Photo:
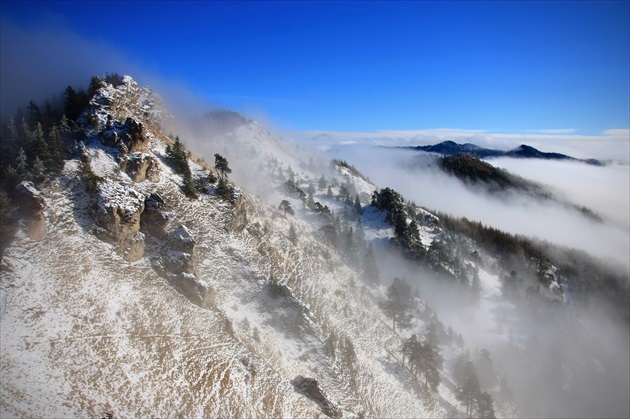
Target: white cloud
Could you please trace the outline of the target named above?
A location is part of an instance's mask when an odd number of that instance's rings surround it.
[[[324,147],[331,149],[342,146],[344,142],[354,141],[359,144],[375,146],[410,146],[435,144],[443,141],[450,140],[460,143],[473,143],[483,147],[509,150],[517,147],[522,144],[526,144],[546,152],[554,152],[566,154],[581,159],[593,158],[603,160],[612,160],[626,163],[630,162],[630,129],[609,129],[598,135],[581,135],[572,133],[573,129],[547,130],[539,130],[534,133],[491,133],[481,130],[475,130],[442,128],[440,129],[412,130],[386,130],[371,132],[323,131],[299,131],[288,133],[289,136],[314,148],[320,148]]]

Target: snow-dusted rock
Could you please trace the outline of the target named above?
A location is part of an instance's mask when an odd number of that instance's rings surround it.
[[[312,378],[305,377],[299,374],[292,382],[296,390],[319,404],[322,410],[327,416],[335,418],[341,418],[342,414],[341,410],[327,398],[320,388],[317,380]]]
[[[155,183],[159,181],[160,177],[159,163],[155,157],[145,153],[135,152],[130,155],[121,162],[121,167],[131,178],[135,182],[141,182],[145,180],[148,180]]]
[[[126,260],[131,261],[136,260],[143,256],[144,235],[139,236],[141,214],[145,207],[145,196],[133,189],[115,182],[107,181],[100,185],[94,202],[90,209],[93,218],[96,224],[96,235],[102,240],[118,245],[118,252],[124,256]]]
[[[140,121],[132,117],[127,117],[124,124],[117,121],[111,122],[108,115],[108,121],[106,126],[99,134],[101,141],[104,145],[117,148],[128,152],[147,151],[148,140],[144,133],[144,126]]]
[[[195,272],[194,264],[195,240],[189,229],[183,225],[180,226],[168,234],[167,245],[167,249],[163,257],[164,266],[167,272],[178,277],[194,276]]]
[[[167,237],[167,226],[169,218],[161,209],[162,209],[165,203],[161,196],[156,193],[151,193],[145,200],[145,209],[141,217],[141,227],[158,238],[163,239]]]
[[[22,215],[25,219],[25,223],[27,228],[27,233],[30,239],[35,240],[39,240],[44,237],[46,230],[46,225],[44,211],[47,207],[46,201],[40,193],[31,182],[24,181],[17,185],[15,189],[15,197],[16,203]]]
[[[248,222],[248,208],[246,200],[244,197],[240,197],[240,198],[236,200],[235,205],[234,212],[233,227],[235,231],[239,232],[243,230],[247,226]]]

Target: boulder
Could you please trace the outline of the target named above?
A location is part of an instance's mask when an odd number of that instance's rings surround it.
[[[129,262],[133,262],[138,260],[144,256],[145,244],[145,235],[141,232],[137,232],[122,241],[119,246],[119,252],[125,260]]]
[[[171,250],[176,251],[180,251],[185,253],[194,254],[194,247],[196,243],[194,238],[192,234],[188,228],[184,225],[180,225],[179,227],[169,233],[168,240]]]
[[[122,138],[130,153],[138,151],[146,151],[148,142],[148,140],[144,134],[144,129],[143,124],[134,118],[128,117],[127,118],[124,125],[125,136]]]

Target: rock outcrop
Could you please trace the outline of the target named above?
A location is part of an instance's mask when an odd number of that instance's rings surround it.
[[[167,245],[162,258],[162,264],[164,272],[172,285],[173,285],[192,302],[203,307],[207,307],[210,299],[210,290],[196,280],[195,259],[195,246],[196,242],[194,237],[190,230],[184,225],[181,225],[168,234]]]
[[[319,404],[323,413],[330,417],[337,418],[342,418],[342,411],[324,395],[323,391],[319,387],[317,380],[299,375],[291,382],[293,384],[296,390]]]
[[[34,186],[32,182],[24,181],[17,185],[15,189],[15,202],[25,220],[28,235],[31,240],[39,240],[44,237],[46,230],[46,225],[44,212],[47,207],[46,201],[40,193]]]
[[[168,234],[167,245],[168,246],[163,258],[164,266],[169,273],[182,278],[194,278],[195,272],[194,266],[195,240],[189,229],[185,225],[181,225]]]
[[[148,140],[144,133],[144,127],[142,123],[136,119],[131,117],[127,117],[124,124],[116,120],[112,121],[110,114],[105,127],[100,133],[101,141],[104,145],[117,148],[122,151],[131,153],[147,151]]]
[[[128,261],[136,261],[144,255],[144,234],[140,232],[140,225],[141,215],[145,207],[145,196],[133,189],[118,183],[106,182],[99,185],[95,200],[90,209],[91,214],[95,222],[95,233],[101,240],[118,245],[117,251]]]
[[[169,218],[162,210],[165,204],[165,202],[159,194],[155,193],[151,193],[145,200],[145,209],[141,217],[141,227],[153,235],[160,239],[165,239],[167,236],[167,227]]]
[[[234,218],[232,224],[233,229],[238,232],[242,231],[246,227],[248,223],[248,205],[244,197],[241,196],[236,200],[234,208]]]
[[[158,182],[160,178],[160,173],[159,164],[156,158],[151,155],[139,152],[135,152],[127,156],[121,162],[121,169],[129,175],[134,182],[141,182],[148,179],[151,182]]]

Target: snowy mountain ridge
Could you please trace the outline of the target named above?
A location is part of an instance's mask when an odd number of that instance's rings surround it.
[[[577,287],[562,267],[549,262],[540,266],[526,255],[523,270],[506,276],[505,259],[477,243],[464,222],[425,210],[389,188],[380,189],[344,160],[329,162],[281,139],[256,122],[224,113],[186,127],[173,119],[158,96],[126,75],[115,83],[101,82],[66,139],[69,147],[60,173],[43,181],[23,182],[34,217],[22,217],[13,240],[3,254],[0,293],[1,356],[0,383],[0,417],[97,416],[274,417],[283,416],[377,417],[562,416],[565,400],[542,403],[545,384],[532,396],[517,365],[529,364],[529,373],[537,379],[549,366],[535,357],[553,348],[566,371],[552,385],[570,389],[599,367],[602,379],[625,369],[603,355],[582,362],[577,352],[543,336],[571,332],[552,313],[564,311]],[[226,157],[232,171],[219,169],[217,155]],[[395,305],[396,283],[406,291]],[[615,399],[624,391],[623,385],[608,397]],[[573,369],[578,358],[586,371]],[[592,345],[590,334],[579,347]],[[164,132],[180,131],[181,140]],[[205,161],[215,154],[215,167]],[[541,278],[524,275],[530,269]]]
[[[110,227],[91,215],[95,197],[83,187],[79,160],[68,160],[60,177],[37,188],[48,202],[47,233],[41,241],[33,242],[20,232],[4,257],[2,275],[2,416],[96,416],[111,412],[115,417],[160,416],[294,416],[317,415],[323,403],[298,393],[290,382],[299,375],[315,378],[334,409],[328,412],[337,415],[412,416],[436,416],[447,402],[438,394],[421,399],[383,363],[388,357],[383,344],[397,338],[383,322],[382,315],[356,281],[357,273],[347,267],[337,255],[315,238],[316,232],[310,224],[281,214],[245,192],[240,200],[248,222],[240,232],[233,227],[240,205],[206,194],[191,202],[180,191],[181,181],[164,162],[165,147],[172,142],[155,127],[154,113],[137,103],[138,87],[127,76],[121,86],[100,88],[83,119],[99,121],[89,129],[83,156],[97,176],[105,180],[98,185],[96,204],[115,209],[123,217],[106,233],[115,236],[126,229],[134,240],[144,240],[144,248],[127,262],[125,250],[117,256],[116,245],[123,245],[129,237],[100,241],[98,231]],[[125,220],[143,217],[144,199],[156,193],[162,198],[169,232],[183,225],[194,239],[191,270],[168,272],[168,256],[178,250],[135,220],[125,224]],[[130,142],[157,161],[160,180],[135,182],[118,168],[126,147],[108,147],[107,125],[120,128],[129,117],[141,124],[147,145]],[[357,373],[353,387],[342,378],[350,372],[331,357],[323,354],[323,342],[332,331],[355,346]],[[300,231],[298,245],[288,241],[289,219]],[[190,161],[194,174],[209,170]]]

